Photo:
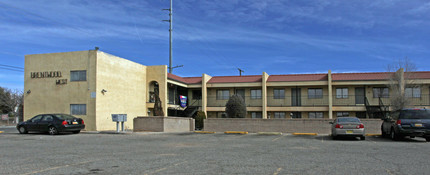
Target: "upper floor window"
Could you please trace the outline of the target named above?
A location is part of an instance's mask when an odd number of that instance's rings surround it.
[[[229,94],[229,90],[217,90],[217,100],[224,100],[229,99],[230,95]]]
[[[86,70],[81,70],[83,71],[71,71],[70,74],[71,78],[70,76],[70,81],[86,81]]]
[[[414,88],[405,88],[405,96],[407,97],[416,98],[420,98],[421,96],[421,88],[417,87],[412,87]]]
[[[251,99],[261,99],[262,98],[262,94],[261,90],[257,89],[259,90],[255,89],[257,90],[251,90]]]
[[[336,98],[348,98],[348,88],[336,88]]]
[[[308,98],[310,99],[323,98],[323,93],[321,88],[309,88],[308,91]]]
[[[201,100],[202,96],[202,91],[200,90],[193,90],[192,93],[193,99],[196,100]]]
[[[284,99],[285,97],[285,90],[283,89],[274,89],[273,93],[274,91],[274,99]]]
[[[376,98],[388,98],[389,96],[389,89],[386,87],[377,87],[373,88],[373,97]]]

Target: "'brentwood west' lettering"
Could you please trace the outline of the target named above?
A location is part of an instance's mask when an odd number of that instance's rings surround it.
[[[31,78],[49,78],[62,77],[62,73],[59,71],[49,71],[51,72],[45,71],[47,72],[31,72]]]

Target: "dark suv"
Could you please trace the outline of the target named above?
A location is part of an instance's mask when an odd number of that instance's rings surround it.
[[[390,116],[383,119],[383,123],[381,127],[382,136],[390,136],[390,138],[394,140],[398,140],[403,137],[408,136],[412,138],[417,137],[421,137],[425,138],[428,143],[430,140],[430,110],[424,109],[403,109],[393,112],[392,112]]]

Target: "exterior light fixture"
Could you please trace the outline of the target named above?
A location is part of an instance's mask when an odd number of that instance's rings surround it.
[[[29,90],[25,93],[30,94],[31,92],[31,90]]]
[[[103,93],[103,94],[107,92],[107,90],[103,89],[102,89],[101,93]]]

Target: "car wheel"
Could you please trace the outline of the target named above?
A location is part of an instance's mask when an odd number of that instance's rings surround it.
[[[399,140],[399,138],[397,134],[395,133],[394,129],[391,129],[390,136],[391,139],[395,141]]]
[[[19,133],[22,134],[27,134],[28,133],[27,129],[23,126],[22,126],[18,128]]]
[[[338,138],[337,136],[332,135],[332,139],[335,140],[339,139]]]
[[[49,126],[48,132],[50,135],[54,135],[58,134],[58,130],[53,126],[51,126],[50,128]]]
[[[365,136],[361,136],[360,138],[361,140],[365,140]]]
[[[425,138],[427,142],[430,142],[430,137],[427,137]]]
[[[73,131],[74,134],[76,134],[80,133],[80,129],[79,131]]]

